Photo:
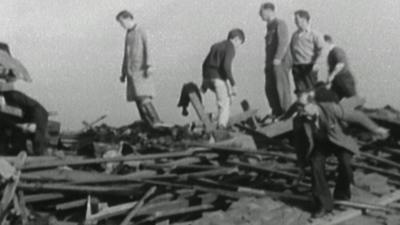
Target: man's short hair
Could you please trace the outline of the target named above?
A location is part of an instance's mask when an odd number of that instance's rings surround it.
[[[333,39],[330,35],[326,34],[323,36],[325,42],[329,43],[333,43]]]
[[[123,10],[119,12],[116,16],[116,20],[127,19],[132,19],[134,18],[132,13],[127,10]]]
[[[275,11],[275,6],[274,4],[270,2],[265,2],[267,3],[263,3],[260,8],[260,12],[263,10],[268,10]]]
[[[298,17],[306,19],[308,21],[310,21],[311,17],[308,11],[304,10],[298,10],[294,13],[296,17],[297,15]]]
[[[242,29],[241,29],[235,28],[237,29],[232,29],[228,34],[228,38],[226,39],[230,40],[235,38],[238,37],[242,42],[243,44],[245,41],[245,35]]]
[[[10,49],[8,44],[3,42],[0,42],[0,50],[7,52],[11,57],[11,54]]]

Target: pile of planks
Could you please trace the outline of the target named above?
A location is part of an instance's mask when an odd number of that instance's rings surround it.
[[[278,208],[295,206],[304,211],[309,210],[311,180],[308,171],[303,177],[296,167],[296,152],[287,140],[290,134],[282,131],[286,129],[286,124],[280,127],[279,123],[261,128],[255,119],[240,124],[240,131],[256,135],[259,142],[257,148],[233,147],[229,141],[212,144],[201,138],[177,138],[182,131],[175,131],[170,128],[157,138],[157,142],[138,134],[133,135],[126,130],[113,130],[103,126],[104,135],[99,135],[99,127],[94,139],[87,138],[85,144],[80,143],[76,153],[59,156],[27,156],[23,153],[16,157],[1,157],[0,168],[3,179],[3,192],[0,213],[1,223],[18,224],[101,224],[190,224],[211,212],[226,211],[237,201],[246,202],[242,199],[272,199],[284,202]],[[377,198],[391,195],[390,201],[386,199],[382,205],[372,201],[356,202],[346,201],[336,202],[340,207],[364,210],[350,214],[354,217],[366,212],[379,211],[388,215],[397,214],[399,207],[400,193],[394,192],[400,185],[400,164],[397,163],[400,156],[400,139],[393,134],[388,140],[377,142],[363,142],[362,154],[354,158],[353,165],[356,172],[361,178],[371,176],[375,178],[368,180],[364,179],[361,186],[361,179],[354,185]],[[337,162],[329,159],[328,172],[333,177]],[[126,137],[141,138],[142,142],[129,141]],[[106,137],[110,138],[110,133],[114,134],[107,145]],[[4,176],[3,171],[11,171],[9,176]],[[80,152],[87,153],[90,148],[91,154],[76,154]],[[167,141],[160,142],[162,136]],[[268,135],[261,131],[268,130]]]

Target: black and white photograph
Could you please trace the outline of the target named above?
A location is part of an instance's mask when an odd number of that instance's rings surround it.
[[[400,225],[400,62],[400,0],[70,0],[0,0],[0,225],[370,225]]]

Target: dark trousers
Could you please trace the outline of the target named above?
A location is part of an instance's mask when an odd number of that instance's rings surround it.
[[[353,75],[349,72],[344,72],[337,75],[336,75],[332,82],[331,90],[336,93],[339,99],[346,98],[348,98],[356,95],[356,86],[355,81]]]
[[[313,89],[316,84],[318,80],[318,74],[315,70],[314,72],[313,69],[314,64],[304,64],[300,65],[293,65],[292,71],[296,90],[296,92],[307,92]]]
[[[266,95],[271,109],[272,109],[272,115],[279,116],[285,113],[291,105],[291,95],[290,91],[289,70],[285,65],[279,65],[275,66],[271,64],[266,65],[265,73],[266,77],[265,88]]]
[[[312,194],[316,204],[318,210],[323,209],[328,210],[328,211],[333,209],[333,199],[331,194],[329,188],[325,173],[325,167],[326,159],[329,155],[333,154],[337,157],[338,161],[336,184],[334,194],[335,199],[350,199],[351,195],[350,185],[353,181],[353,174],[352,170],[351,163],[352,154],[348,151],[342,148],[329,143],[325,144],[320,143],[316,145],[316,146],[310,158],[311,162],[312,176]]]
[[[36,126],[36,131],[33,135],[29,135],[29,139],[32,139],[33,145],[34,153],[38,155],[43,154],[47,146],[46,133],[48,121],[48,113],[42,105],[35,100],[31,98],[23,93],[18,91],[7,91],[2,93],[8,105],[20,108],[23,112],[23,119],[17,119],[12,122],[19,123],[34,123]]]

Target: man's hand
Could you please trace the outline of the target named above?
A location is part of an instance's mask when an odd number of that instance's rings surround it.
[[[153,67],[148,67],[145,72],[144,76],[146,77],[144,78],[147,78],[153,75],[154,70]]]
[[[121,76],[120,79],[121,82],[124,83],[126,78],[125,76]]]
[[[228,95],[232,96],[236,96],[237,94],[236,87],[234,86],[232,86],[230,92],[230,94]]]
[[[273,65],[277,66],[280,65],[281,65],[282,61],[279,59],[274,59],[273,61]]]
[[[320,69],[318,64],[317,63],[313,65],[312,71],[314,72],[318,72]]]

